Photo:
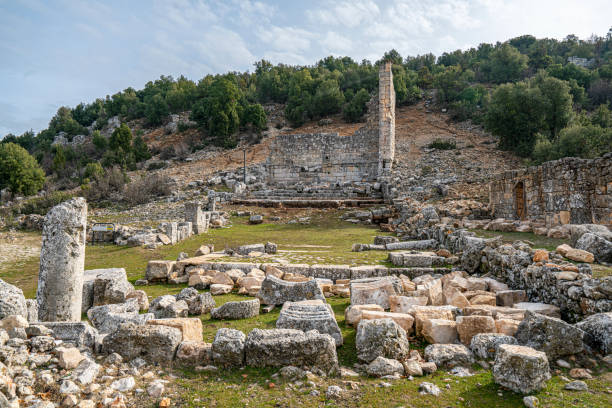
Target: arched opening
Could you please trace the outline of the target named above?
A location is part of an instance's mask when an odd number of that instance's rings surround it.
[[[515,207],[516,213],[516,217],[521,220],[525,219],[527,214],[527,210],[525,202],[525,196],[524,183],[521,181],[516,184],[514,194]]]

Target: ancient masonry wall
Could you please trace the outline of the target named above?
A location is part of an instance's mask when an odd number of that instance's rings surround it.
[[[266,165],[268,173],[268,182],[272,184],[321,183],[372,182],[390,171],[393,161],[395,146],[395,94],[390,63],[381,66],[379,73],[379,90],[378,97],[374,96],[368,104],[368,112],[366,116],[366,125],[356,131],[353,135],[340,137],[337,133],[317,133],[282,135],[277,136],[270,148],[270,152]]]
[[[600,158],[588,159],[566,158],[521,170],[509,171],[496,175],[491,183],[489,196],[491,212],[496,218],[521,219],[544,222],[549,227],[564,224],[580,224],[585,223],[612,224],[612,152]]]
[[[395,94],[393,82],[392,63],[386,63],[380,67],[379,76],[379,98],[378,102],[379,130],[379,153],[378,176],[382,176],[390,174],[394,158],[395,150]]]

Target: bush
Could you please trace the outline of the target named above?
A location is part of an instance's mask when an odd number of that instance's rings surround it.
[[[71,193],[66,192],[54,191],[39,197],[34,197],[23,201],[16,209],[20,214],[37,214],[44,215],[53,207],[73,197]]]
[[[101,164],[97,162],[92,162],[94,163],[88,163],[85,168],[84,177],[90,179],[94,179],[99,177],[103,175],[104,174],[104,170],[101,165]]]
[[[456,145],[456,141],[452,140],[437,139],[435,140],[426,146],[429,148],[441,150],[452,150],[457,148]]]
[[[164,160],[168,160],[173,158],[176,156],[176,152],[174,146],[167,146],[161,151],[160,155],[160,159]]]
[[[42,187],[45,181],[45,175],[38,163],[23,147],[13,143],[0,143],[0,189],[8,188],[12,193],[17,194],[31,195],[39,191]]]
[[[142,204],[148,202],[153,198],[159,196],[163,196],[171,194],[172,189],[171,188],[172,184],[170,179],[166,176],[158,174],[147,175],[126,185],[123,195],[124,200],[129,204],[132,205]]]
[[[148,171],[152,171],[164,168],[166,167],[166,163],[162,161],[158,162],[153,162],[148,164],[147,169]]]
[[[88,185],[86,191],[85,189],[84,194],[88,201],[96,201],[111,200],[119,198],[126,182],[126,176],[119,167],[116,166],[106,170],[103,174],[96,177],[92,183]]]

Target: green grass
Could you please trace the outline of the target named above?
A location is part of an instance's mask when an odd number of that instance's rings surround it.
[[[312,225],[288,224],[270,224],[248,225],[248,217],[233,217],[231,228],[211,229],[207,234],[195,235],[175,245],[159,247],[153,251],[139,247],[123,247],[110,244],[94,245],[86,245],[85,269],[93,269],[115,267],[124,267],[131,282],[143,278],[148,261],[158,259],[175,260],[180,252],[187,252],[191,257],[202,244],[213,244],[216,250],[269,241],[278,243],[279,251],[301,251],[289,253],[279,253],[278,257],[285,257],[294,263],[323,264],[327,263],[357,265],[388,265],[386,261],[388,253],[384,251],[351,252],[352,243],[372,243],[375,235],[386,235],[373,226],[351,224],[338,219],[340,212],[331,212],[312,218]],[[26,297],[35,297],[39,258],[33,257],[24,261],[7,265],[0,274],[1,278],[11,283],[17,283],[24,291]],[[252,259],[253,262],[271,262],[270,258]],[[240,260],[247,262],[252,260],[244,258]]]
[[[470,231],[475,232],[477,236],[485,238],[493,238],[501,235],[503,241],[506,242],[511,243],[516,240],[529,241],[533,243],[535,248],[542,248],[551,251],[555,251],[556,247],[562,244],[568,244],[569,240],[552,238],[535,234],[530,232],[511,232],[491,231],[476,229]]]

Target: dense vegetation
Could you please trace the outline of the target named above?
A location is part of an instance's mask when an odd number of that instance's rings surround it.
[[[499,148],[513,151],[535,163],[567,156],[595,157],[612,150],[612,118],[609,107],[612,100],[612,28],[604,38],[596,36],[583,40],[571,35],[562,40],[540,39],[527,35],[496,44],[481,44],[476,48],[445,53],[436,58],[433,54],[403,57],[393,49],[375,63],[365,60],[359,63],[348,57],[328,57],[311,66],[274,65],[264,60],[255,63],[253,72],[231,72],[220,75],[208,75],[196,82],[181,76],[177,79],[167,76],[148,82],[142,90],[128,89],[73,108],[60,107],[46,129],[36,134],[27,132],[20,136],[8,135],[1,142],[18,144],[30,152],[45,171],[70,185],[86,183],[115,166],[131,170],[152,156],[142,138],[143,129],[138,130],[134,138],[126,123],[139,119],[139,126],[152,127],[167,123],[170,114],[190,111],[190,120],[197,124],[202,139],[193,143],[192,150],[210,143],[226,147],[236,146],[239,129],[258,133],[266,127],[267,119],[263,105],[270,103],[284,104],[286,121],[293,126],[301,126],[305,121],[339,113],[349,123],[363,120],[368,100],[378,85],[378,65],[383,61],[392,61],[397,105],[411,104],[431,94],[440,108],[446,108],[456,120],[470,120],[483,125],[499,138]],[[59,133],[69,141],[79,134],[92,135],[92,142],[70,147],[52,143]],[[124,123],[108,137],[99,133],[114,116]],[[193,126],[187,122],[180,122],[179,132]],[[570,61],[570,57],[585,58],[577,64]]]

